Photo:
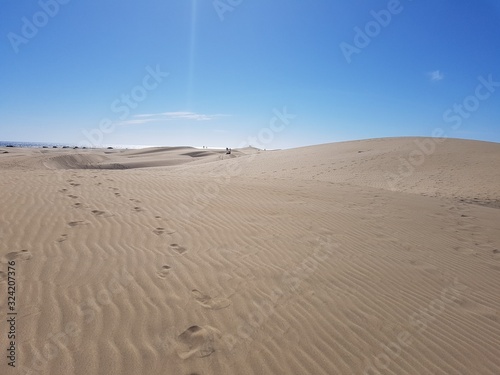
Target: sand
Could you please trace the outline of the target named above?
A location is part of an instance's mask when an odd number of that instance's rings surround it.
[[[500,144],[452,139],[389,138],[320,145],[282,151],[234,150],[231,156],[219,151],[182,147],[138,150],[0,149],[0,316],[1,374],[87,375],[98,374],[240,374],[500,374]],[[8,367],[7,262],[15,261],[16,283],[15,368]]]

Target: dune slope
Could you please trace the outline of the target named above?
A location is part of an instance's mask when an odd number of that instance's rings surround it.
[[[450,139],[442,142],[417,138],[393,138],[339,143],[279,151],[235,150],[231,156],[222,152],[184,148],[133,150],[37,150],[9,149],[7,154],[0,153],[0,289],[7,289],[7,262],[15,261],[17,290],[17,368],[11,369],[4,358],[0,363],[1,374],[287,374],[500,374],[500,296],[498,292],[500,265],[500,174],[495,162],[500,160],[500,144]],[[6,347],[8,301],[4,291],[0,300],[0,342]]]

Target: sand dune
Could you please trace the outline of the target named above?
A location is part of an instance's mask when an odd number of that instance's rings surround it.
[[[281,151],[235,150],[231,153],[182,147],[136,150],[0,149],[0,240],[0,288],[7,289],[7,263],[15,260],[17,289],[17,368],[8,368],[5,358],[0,362],[0,374],[353,374],[500,374],[500,298],[498,287],[500,267],[500,171],[496,165],[500,157],[500,144],[448,139],[392,138],[328,144]],[[6,347],[8,301],[4,292],[0,301],[0,342]]]

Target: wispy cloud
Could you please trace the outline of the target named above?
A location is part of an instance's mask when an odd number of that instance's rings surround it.
[[[157,122],[177,120],[178,121],[188,120],[193,121],[208,121],[213,120],[217,118],[230,116],[225,114],[202,114],[193,112],[185,111],[177,111],[175,112],[152,113],[150,114],[139,114],[135,115],[129,120],[124,121],[119,124],[122,125],[136,125],[143,124],[151,122]]]
[[[444,79],[444,75],[440,70],[436,70],[429,73],[428,74],[430,78],[431,81],[435,82],[440,81]]]

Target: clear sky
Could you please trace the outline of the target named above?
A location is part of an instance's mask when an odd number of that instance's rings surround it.
[[[264,148],[282,148],[364,138],[442,134],[446,136],[500,142],[500,0],[372,0],[143,0],[139,1],[95,0],[3,0],[0,21],[0,140],[108,144],[239,146],[248,143]]]

